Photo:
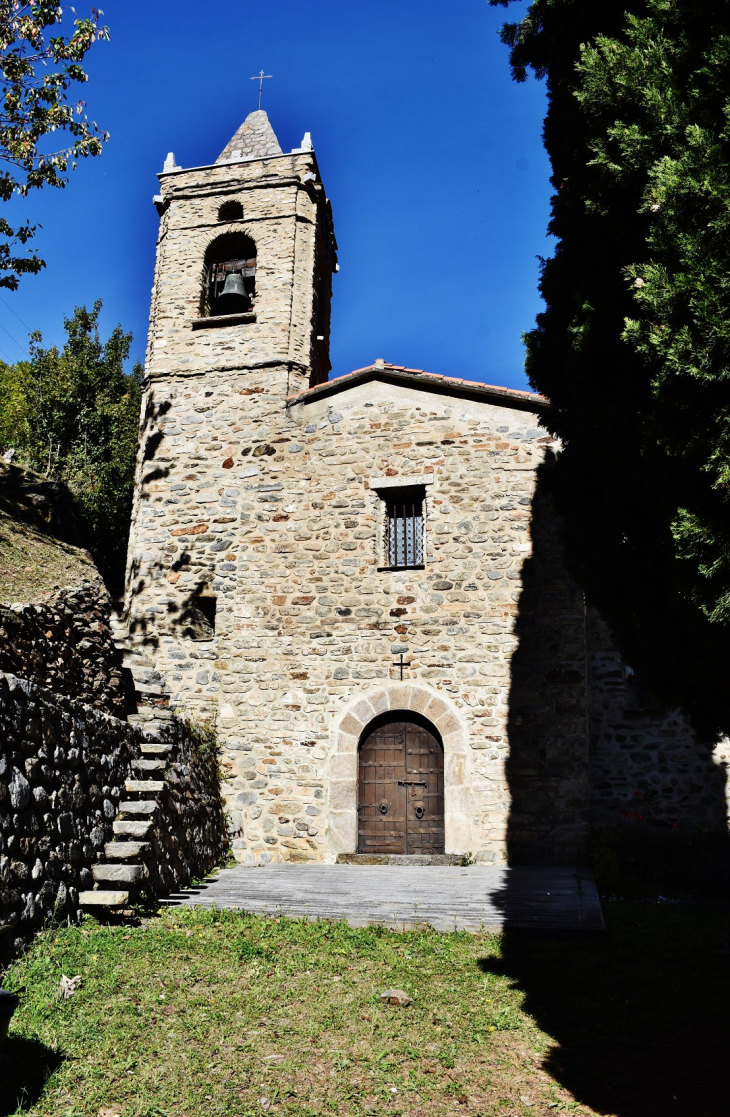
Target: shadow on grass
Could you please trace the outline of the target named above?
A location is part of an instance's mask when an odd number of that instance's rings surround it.
[[[482,971],[509,976],[525,995],[524,1008],[556,1042],[543,1064],[556,1082],[597,1113],[628,1117],[728,1117],[727,1054],[730,1045],[728,909],[717,904],[694,910],[618,903],[606,905],[607,933],[567,937],[506,932],[501,959],[481,960]]]
[[[50,1076],[63,1063],[63,1056],[39,1042],[13,1036],[12,1031],[6,1043],[0,1051],[0,1117],[3,1117],[30,1109],[39,1099]]]

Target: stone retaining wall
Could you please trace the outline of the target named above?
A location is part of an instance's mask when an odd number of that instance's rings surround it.
[[[104,859],[104,845],[113,838],[113,825],[134,760],[138,759],[143,738],[138,727],[12,675],[0,673],[0,961],[8,960],[48,919],[78,918],[79,891],[93,888],[92,866]],[[166,734],[175,747],[167,775],[167,789],[159,796],[146,889],[151,896],[178,888],[209,871],[224,856],[226,824],[221,804],[215,752],[200,755],[183,724],[172,723]]]
[[[224,860],[229,847],[228,823],[221,794],[218,749],[212,744],[201,746],[184,722],[172,720],[166,732],[154,736],[169,740],[174,745],[165,775],[167,789],[160,797],[160,811],[151,841],[152,849],[147,865],[148,874],[147,893],[151,896],[163,896],[206,874]]]
[[[21,676],[55,692],[77,700],[97,709],[123,716],[125,708],[121,669],[109,624],[111,602],[103,584],[100,578],[70,589],[58,590],[42,602],[10,606],[0,605],[0,670]]]

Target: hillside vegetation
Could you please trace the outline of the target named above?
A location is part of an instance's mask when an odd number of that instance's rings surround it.
[[[30,334],[30,360],[11,365],[0,364],[0,455],[12,450],[16,460],[51,481],[63,484],[82,532],[81,536],[112,594],[122,591],[132,503],[141,396],[142,366],[124,372],[132,338],[117,325],[105,342],[100,338],[98,323],[102,303],[98,300],[91,309],[76,307],[73,317],[64,320],[66,339],[64,346],[44,348],[40,333]]]
[[[37,601],[55,588],[77,585],[85,579],[98,579],[99,574],[89,553],[80,545],[81,539],[71,500],[61,485],[46,480],[29,469],[0,461],[0,604]]]

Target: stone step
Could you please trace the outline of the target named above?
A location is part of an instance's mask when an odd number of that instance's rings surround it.
[[[105,857],[110,861],[124,862],[133,860],[148,855],[151,851],[151,844],[147,842],[129,840],[127,841],[114,841],[106,843],[104,849]]]
[[[433,854],[411,855],[354,853],[356,854],[338,854],[336,864],[351,865],[395,865],[428,866],[458,866],[462,864],[463,854]]]
[[[144,757],[162,757],[169,756],[173,749],[173,745],[169,743],[159,742],[148,742],[142,744],[141,751]]]
[[[147,793],[151,794],[164,791],[166,785],[164,781],[160,780],[141,780],[127,779],[125,782],[125,788],[127,792],[132,793],[146,794]]]
[[[117,816],[120,820],[133,818],[146,817],[148,818],[156,812],[158,808],[158,803],[154,800],[141,800],[139,801],[122,801],[119,806],[119,810]]]
[[[142,865],[128,864],[93,864],[92,869],[93,879],[97,885],[102,885],[106,891],[109,885],[126,886],[138,885],[144,882],[147,876],[146,868]]]
[[[158,706],[153,707],[140,704],[137,714],[129,714],[127,719],[129,723],[139,727],[150,740],[155,734],[164,733],[165,729],[175,721],[175,714],[169,710]]]
[[[165,772],[168,763],[163,759],[142,759],[136,759],[132,760],[132,767],[138,770],[146,772]]]
[[[113,832],[116,837],[121,838],[129,838],[135,840],[141,840],[150,836],[154,828],[152,821],[129,821],[116,819],[113,824]]]
[[[95,891],[84,891],[79,893],[79,904],[83,907],[123,907],[129,903],[129,891],[93,890]]]

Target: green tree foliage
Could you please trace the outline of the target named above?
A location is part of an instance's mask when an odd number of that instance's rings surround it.
[[[89,80],[81,64],[95,40],[108,38],[108,28],[99,26],[100,11],[91,8],[91,18],[76,19],[70,34],[53,34],[48,30],[64,23],[67,11],[55,0],[0,0],[0,162],[6,166],[0,172],[0,200],[7,201],[15,194],[26,196],[29,190],[47,185],[59,188],[66,186],[65,171],[76,166],[77,158],[99,155],[108,136],[85,117],[83,102],[68,103],[72,86]],[[33,236],[36,228],[27,224],[13,228],[4,217],[0,220],[0,248],[0,287],[17,288],[19,275],[38,272],[45,264],[35,253],[19,254],[18,245],[25,245]],[[59,146],[55,142],[60,131],[67,142]]]
[[[716,0],[649,0],[633,3],[586,0],[534,0],[522,22],[502,28],[516,80],[525,80],[528,69],[547,80],[549,104],[543,133],[553,170],[552,234],[558,239],[554,257],[542,262],[541,289],[547,306],[527,338],[527,367],[532,385],[549,396],[555,408],[549,422],[564,446],[553,474],[554,490],[565,521],[569,560],[588,597],[606,616],[624,653],[650,687],[672,705],[683,704],[703,729],[730,728],[727,678],[730,665],[730,4]]]
[[[117,326],[104,344],[100,339],[97,325],[102,303],[98,300],[91,311],[77,307],[73,317],[65,320],[67,339],[62,350],[42,347],[40,333],[31,334],[31,361],[0,366],[0,450],[15,449],[18,460],[49,478],[63,482],[74,495],[85,529],[85,540],[110,588],[116,593],[122,586],[131,511],[140,412],[142,368],[137,364],[129,375],[123,371],[133,337]]]

